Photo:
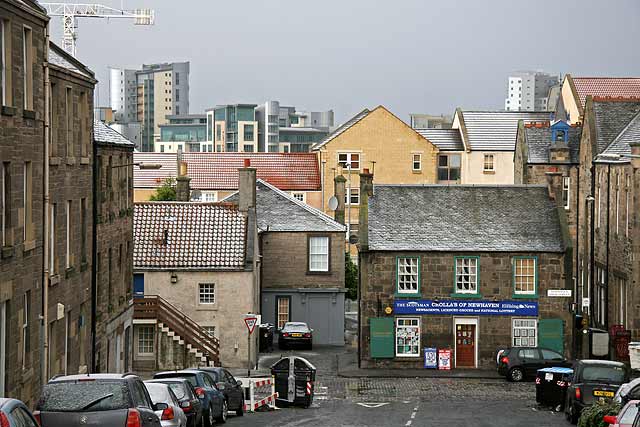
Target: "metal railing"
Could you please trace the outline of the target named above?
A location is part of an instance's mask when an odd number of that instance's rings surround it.
[[[150,295],[145,295],[144,297],[134,298],[133,302],[134,308],[134,319],[153,319],[162,323],[184,340],[184,345],[190,344],[194,348],[203,354],[209,361],[213,361],[216,366],[220,366],[219,357],[219,341],[214,337],[208,334],[206,330],[199,325],[185,314],[160,296]]]

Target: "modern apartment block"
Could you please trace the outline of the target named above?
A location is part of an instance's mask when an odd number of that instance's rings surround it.
[[[550,74],[540,71],[519,71],[511,74],[508,79],[507,96],[505,100],[505,110],[510,111],[546,111],[551,88],[560,84],[560,76]]]
[[[297,111],[295,107],[283,106],[277,101],[268,101],[263,104],[245,104],[223,105],[207,110],[207,141],[213,142],[215,152],[227,151],[248,152],[309,152],[311,145],[320,141],[327,136],[334,124],[334,115],[333,110],[318,112]]]
[[[171,115],[166,117],[168,122],[164,124],[160,125],[160,138],[155,145],[155,152],[169,152],[174,153],[180,150],[184,152],[213,152],[213,142],[206,142],[206,130],[207,120],[205,114],[185,114],[183,115]]]
[[[110,69],[110,99],[111,107],[114,111],[115,121],[122,126],[117,130],[136,144],[136,148],[141,151],[153,151],[155,142],[160,139],[160,125],[168,122],[167,115],[189,114],[189,75],[190,65],[188,61],[182,63],[168,63],[144,65],[138,70],[133,70],[114,68]]]
[[[433,115],[425,114],[413,113],[409,115],[410,117],[410,126],[415,129],[451,129],[452,125],[453,118],[449,115]]]

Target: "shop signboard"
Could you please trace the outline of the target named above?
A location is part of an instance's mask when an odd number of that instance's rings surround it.
[[[397,314],[430,315],[456,315],[521,316],[538,316],[538,303],[527,301],[510,301],[462,300],[403,300],[394,300],[394,312]]]
[[[423,349],[424,353],[424,368],[429,369],[437,369],[438,367],[438,350],[435,348],[425,348]]]
[[[451,350],[449,349],[439,349],[438,352],[438,369],[441,370],[451,370]]]

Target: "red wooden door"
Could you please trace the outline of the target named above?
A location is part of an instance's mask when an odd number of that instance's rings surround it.
[[[458,324],[456,327],[456,367],[460,367],[464,368],[466,367],[475,368],[475,337],[476,325],[466,324]]]

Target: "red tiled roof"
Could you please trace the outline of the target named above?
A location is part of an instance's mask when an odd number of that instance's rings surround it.
[[[319,191],[321,187],[320,173],[316,153],[183,153],[183,161],[187,163],[188,175],[191,179],[191,188],[202,190],[238,190],[238,169],[243,167],[244,159],[250,159],[252,167],[257,168],[257,177],[284,191]],[[157,170],[144,170],[134,167],[134,188],[157,188],[165,178],[176,176],[176,153],[134,153],[134,162],[162,164],[162,168]]]
[[[630,77],[626,78],[610,77],[572,77],[581,105],[584,107],[587,96],[602,97],[625,98],[640,98],[640,77]]]
[[[138,269],[194,269],[217,270],[240,270],[244,268],[246,231],[246,217],[230,204],[162,202],[135,203],[134,210],[134,267]]]

